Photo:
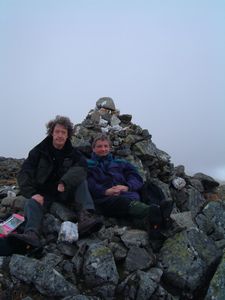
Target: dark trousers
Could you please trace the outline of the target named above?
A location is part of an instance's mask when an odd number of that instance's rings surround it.
[[[33,199],[27,199],[25,206],[25,215],[26,223],[24,231],[33,231],[39,234],[40,232],[43,216],[45,210],[49,208],[51,204],[55,201],[66,203],[65,199],[63,199],[63,194],[59,193],[59,196],[54,197],[46,195],[45,197],[44,204],[43,206]],[[94,205],[93,200],[90,193],[88,187],[87,182],[85,179],[75,190],[73,194],[73,198],[76,209],[79,211],[83,209],[88,210],[93,210],[95,209]]]
[[[95,203],[96,207],[103,215],[108,216],[115,217],[119,217],[128,216],[131,202],[135,201],[134,200],[123,196],[113,196],[111,197],[103,198],[99,199],[95,199]]]

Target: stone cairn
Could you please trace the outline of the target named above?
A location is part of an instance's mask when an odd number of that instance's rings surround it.
[[[106,132],[112,141],[112,151],[115,156],[126,159],[135,165],[145,180],[150,180],[162,189],[167,199],[174,201],[174,208],[171,217],[179,230],[164,230],[165,241],[152,241],[145,230],[134,226],[129,220],[119,220],[112,218],[104,218],[104,225],[100,231],[85,238],[81,238],[75,243],[71,245],[60,243],[57,241],[61,223],[74,217],[74,212],[58,203],[54,203],[49,212],[44,215],[42,242],[45,250],[39,255],[19,255],[15,254],[10,257],[0,257],[0,299],[51,299],[76,300],[96,299],[179,300],[204,299],[209,300],[218,299],[225,299],[225,208],[224,195],[219,192],[219,183],[209,176],[199,173],[192,176],[186,175],[184,166],[174,167],[168,154],[156,147],[148,130],[132,123],[132,116],[128,114],[120,114],[111,98],[105,97],[99,99],[96,103],[96,107],[90,111],[82,123],[75,125],[72,143],[88,158],[91,153],[91,144],[95,135],[100,132]],[[15,180],[16,173],[23,160],[13,162],[0,157],[1,180],[8,180],[15,185],[3,185],[0,190],[0,219],[7,214],[15,212],[23,213],[24,199],[19,193]],[[11,176],[9,170],[11,165],[14,171]]]

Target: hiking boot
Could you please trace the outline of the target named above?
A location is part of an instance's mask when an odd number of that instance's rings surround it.
[[[17,243],[22,242],[22,244],[25,244],[34,248],[40,248],[42,246],[38,236],[34,231],[28,231],[22,234],[14,233],[9,234],[7,238],[8,238],[10,242]]]
[[[92,233],[97,231],[102,227],[103,223],[102,218],[95,215],[91,213],[86,210],[81,210],[78,216],[78,232],[80,237],[91,234]]]

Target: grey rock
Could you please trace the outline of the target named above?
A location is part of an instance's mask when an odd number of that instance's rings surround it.
[[[15,199],[14,197],[6,197],[2,199],[1,204],[3,207],[8,207],[12,208],[14,207]]]
[[[114,294],[115,287],[118,282],[119,277],[113,256],[111,250],[107,247],[100,244],[94,244],[90,246],[85,255],[83,270],[84,275],[85,279],[85,283],[88,287],[92,288],[110,284],[112,290],[110,293]]]
[[[98,237],[102,240],[109,239],[109,240],[113,239],[115,233],[114,231],[114,227],[110,227],[106,228],[104,225],[99,231],[98,233]]]
[[[212,299],[219,300],[224,300],[225,298],[225,252],[220,263],[210,283],[209,288],[206,295],[205,300],[214,300]]]
[[[203,208],[206,203],[206,200],[199,191],[194,188],[190,186],[186,189],[184,189],[180,191],[173,191],[174,198],[176,203],[177,207],[182,209],[182,211],[191,211],[193,217],[195,217]]]
[[[43,226],[42,230],[45,235],[54,234],[55,234],[56,238],[58,237],[58,234],[60,230],[61,224],[62,222],[51,214],[46,213],[44,218],[43,221]]]
[[[115,242],[110,242],[108,246],[111,250],[113,254],[114,258],[116,262],[119,261],[123,260],[125,259],[127,254],[127,250],[124,246],[120,244]]]
[[[62,297],[79,294],[78,289],[73,285],[67,281],[65,279],[62,275],[49,265],[45,265],[41,262],[35,259],[26,257],[21,255],[13,255],[11,259],[9,264],[10,270],[11,275],[29,284],[32,282],[40,293],[49,296]]]
[[[185,167],[183,165],[179,165],[174,168],[175,172],[175,174],[176,176],[184,178],[185,176]]]
[[[61,253],[68,256],[73,257],[75,255],[76,251],[76,246],[73,244],[66,243],[62,242],[59,242],[57,246]]]
[[[101,97],[103,98],[99,98],[96,103],[96,107],[99,109],[103,108],[108,109],[113,111],[117,110],[116,109],[113,99],[109,97]]]
[[[199,290],[203,289],[206,283],[207,274],[213,271],[221,256],[221,251],[218,250],[214,242],[203,233],[195,229],[190,229],[176,234],[173,238],[167,239],[160,251],[160,258],[164,271],[165,280],[171,284],[181,290],[194,292],[197,288]]]
[[[119,116],[118,116],[122,123],[127,124],[129,124],[130,123],[132,119],[132,115],[128,114],[123,114]]]
[[[125,270],[129,272],[131,272],[139,270],[145,270],[149,268],[155,264],[155,256],[151,255],[143,248],[142,248],[134,246],[129,249],[125,262]]]
[[[194,174],[193,178],[200,180],[206,192],[214,191],[215,188],[219,186],[219,183],[211,177],[205,174],[199,172],[199,173]]]
[[[90,118],[94,125],[95,124],[99,124],[100,120],[100,115],[99,111],[94,110],[94,111],[91,112],[91,114],[89,113]]]
[[[151,299],[152,296],[157,289],[159,283],[162,275],[162,271],[159,269],[155,268],[151,268],[148,272],[140,271],[138,271],[128,276],[119,286],[118,291],[123,297],[123,299],[131,299],[133,300],[138,299],[143,300],[147,299]]]
[[[18,159],[10,158],[0,157],[0,180],[3,182],[8,180],[12,182],[13,180],[15,183],[15,179],[24,161],[24,159]]]
[[[188,209],[191,211],[193,216],[196,216],[202,209],[206,203],[206,201],[205,199],[200,192],[190,187],[188,190],[189,196],[187,206],[188,204]]]
[[[121,239],[127,248],[129,248],[135,246],[143,247],[148,245],[149,244],[149,240],[147,232],[143,230],[135,229],[129,229],[131,230],[127,230],[121,237]]]
[[[55,217],[59,218],[63,221],[67,221],[76,220],[77,216],[76,213],[67,207],[63,205],[62,204],[57,202],[53,202],[50,209],[50,213],[54,215]]]
[[[192,218],[192,215],[190,211],[185,211],[187,212],[177,213],[171,214],[171,219],[173,219],[176,223],[179,226],[183,228],[189,229],[194,227],[197,228],[197,226],[194,222]]]
[[[201,181],[202,180],[200,180],[196,178],[190,178],[189,181],[192,186],[200,192],[202,192],[200,193],[204,192],[204,187]]]
[[[114,114],[111,118],[110,122],[111,126],[116,126],[120,124],[121,122],[121,120],[115,115]]]
[[[63,257],[55,254],[53,253],[48,253],[41,259],[41,263],[42,261],[44,265],[52,266],[51,267],[53,268],[57,266],[63,259]]]
[[[225,237],[225,203],[222,201],[212,201],[207,204],[202,211],[203,212],[196,217],[196,221],[200,229],[201,229],[209,235],[215,240],[224,239]]]
[[[89,296],[88,296],[80,294],[81,295],[72,296],[68,296],[62,299],[63,300],[100,300],[100,298],[93,296],[95,297]]]
[[[24,210],[24,206],[27,200],[25,197],[21,196],[17,196],[15,200],[13,206],[14,204],[14,209],[20,210]]]
[[[104,284],[97,287],[93,287],[93,294],[98,296],[102,299],[113,300],[115,299],[115,285],[110,283],[106,283],[108,284]]]

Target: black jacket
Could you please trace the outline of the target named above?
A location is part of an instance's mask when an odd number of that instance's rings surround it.
[[[69,139],[67,141],[61,153],[60,163],[56,165],[55,160],[52,143],[52,136],[47,136],[44,140],[32,149],[29,153],[28,158],[24,162],[17,178],[21,194],[25,197],[28,198],[35,194],[39,194],[44,195],[51,191],[53,186],[57,187],[58,182],[64,183],[67,192],[77,187],[87,176],[87,168],[86,161],[82,155],[73,147]]]

